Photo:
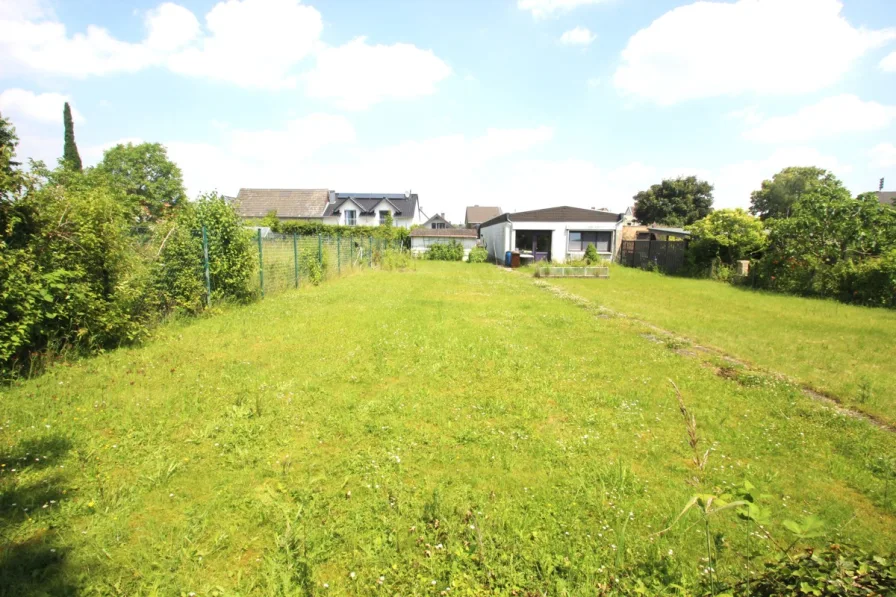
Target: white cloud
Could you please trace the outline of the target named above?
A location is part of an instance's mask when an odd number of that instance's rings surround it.
[[[564,45],[577,45],[584,46],[589,45],[598,37],[587,28],[578,26],[563,33],[560,38],[560,43]]]
[[[0,110],[4,115],[12,117],[14,122],[18,119],[27,119],[42,123],[62,124],[63,119],[64,102],[71,102],[69,96],[57,93],[36,93],[22,89],[14,88],[0,92]],[[72,117],[74,122],[79,123],[84,122],[84,118],[78,110],[72,106]]]
[[[819,90],[839,81],[858,59],[869,50],[896,37],[896,29],[872,31],[854,27],[841,15],[842,3],[838,0],[740,0],[734,3],[698,2],[671,10],[631,37],[621,56],[622,60],[614,76],[615,86],[624,93],[662,105],[668,105],[690,99],[751,93],[768,94],[795,94]]]
[[[124,42],[114,39],[104,28],[89,25],[84,33],[79,33],[69,36],[64,25],[54,21],[7,20],[0,20],[0,61],[5,62],[3,74],[10,75],[33,72],[82,78],[86,76],[138,71],[154,63],[153,52],[143,45]]]
[[[195,40],[200,35],[200,25],[194,14],[186,8],[170,2],[166,2],[146,14],[145,22],[148,34],[144,43],[150,48],[164,52],[168,52],[176,50]]]
[[[344,108],[361,109],[384,100],[414,98],[434,93],[436,84],[451,74],[451,68],[431,52],[410,44],[374,45],[361,36],[339,47],[328,47],[319,40],[324,25],[319,11],[296,0],[221,0],[205,16],[205,29],[190,10],[168,1],[144,14],[145,38],[137,44],[118,40],[105,29],[90,24],[84,33],[70,33],[34,0],[24,0],[22,7],[0,0],[0,61],[6,66],[1,74],[41,73],[77,77],[134,72],[153,66],[163,66],[182,75],[214,79],[249,88],[277,89],[294,87],[299,79],[295,71],[313,58],[317,63],[304,77],[310,96],[331,99]]]
[[[747,106],[747,107],[729,112],[726,117],[730,119],[737,120],[748,125],[755,126],[764,120],[765,116],[754,106]]]
[[[420,49],[413,45],[401,43],[390,45],[369,45],[364,37],[359,37],[341,46],[322,49],[317,55],[317,63],[314,69],[305,75],[306,92],[313,97],[335,100],[344,109],[358,110],[388,99],[410,99],[434,93],[436,84],[451,75],[452,69],[430,51]]]
[[[854,95],[843,94],[837,96],[826,98],[815,104],[801,108],[795,113],[790,115],[763,119],[743,134],[746,139],[772,143],[797,142],[837,136],[848,133],[876,131],[886,128],[896,119],[896,106],[888,106],[872,101],[863,101]]]
[[[313,7],[300,4],[299,0],[226,0],[215,5],[205,18],[209,34],[202,38],[198,46],[185,49],[170,56],[166,64],[172,71],[187,75],[213,78],[245,87],[278,88],[295,86],[296,79],[292,72],[294,67],[311,53],[318,41],[323,26],[320,13]]]
[[[44,0],[0,0],[0,20],[27,20],[49,18],[55,16],[52,9]]]
[[[518,0],[517,5],[519,9],[531,12],[534,18],[541,19],[552,17],[567,12],[571,11],[576,8],[582,6],[598,4],[607,0]]]
[[[896,167],[896,145],[889,143],[881,143],[873,147],[869,152],[869,156],[871,159],[871,165],[874,167],[889,168]]]
[[[881,60],[880,65],[879,63],[880,68],[886,72],[896,72],[896,51],[894,51]]]
[[[252,159],[261,159],[268,162],[274,161],[286,167],[291,163],[312,156],[318,149],[331,145],[351,143],[355,141],[355,130],[350,121],[343,116],[318,113],[289,121],[283,130],[235,130],[230,132],[229,148],[236,155]]]

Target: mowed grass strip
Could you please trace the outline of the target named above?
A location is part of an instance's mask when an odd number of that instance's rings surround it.
[[[786,375],[831,396],[856,409],[873,415],[891,424],[896,424],[896,311],[847,305],[830,300],[811,299],[749,290],[711,281],[672,277],[614,265],[609,280],[558,279],[551,282],[593,302],[721,350],[759,367]]]
[[[825,522],[825,535],[813,544],[836,540],[884,551],[896,543],[896,510],[884,463],[896,460],[893,435],[825,409],[786,384],[763,382],[751,387],[721,378],[696,361],[643,338],[635,321],[601,318],[535,287],[531,280],[487,265],[420,263],[412,273],[368,271],[322,285],[293,291],[210,318],[166,327],[148,345],[54,368],[44,376],[5,390],[0,403],[0,492],[0,594],[48,593],[197,595],[403,594],[568,594],[693,593],[705,589],[705,540],[694,513],[660,536],[695,492],[720,492],[749,479],[772,514],[771,534],[790,542],[782,521],[815,514]],[[775,550],[757,530],[726,512],[712,521],[720,578],[741,577]],[[667,379],[675,379],[697,421],[702,449],[711,451],[704,474],[694,469],[679,408]]]

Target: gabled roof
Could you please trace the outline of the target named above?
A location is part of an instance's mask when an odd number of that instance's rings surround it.
[[[467,225],[485,222],[503,213],[502,208],[495,206],[477,206],[468,206],[466,209],[465,218],[465,222]]]
[[[624,215],[610,212],[567,206],[556,207],[505,214],[501,215],[481,224],[481,228],[503,222],[611,222],[619,222]]]
[[[329,190],[325,189],[263,189],[241,188],[237,196],[236,201],[237,213],[244,218],[259,218],[265,216],[274,210],[279,218],[321,218],[328,203]]]
[[[384,199],[392,205],[396,212],[396,217],[403,218],[413,218],[415,213],[418,200],[417,194],[406,195],[402,194],[362,193],[335,193],[335,202],[327,205],[323,215],[328,216],[334,215],[341,210],[343,204],[350,200],[359,206],[362,214],[373,214],[378,206]]]
[[[883,205],[887,205],[896,206],[896,192],[891,191],[889,192],[881,191],[876,192],[879,202]]]
[[[459,238],[478,238],[478,234],[475,229],[465,228],[453,228],[433,229],[420,227],[413,229],[410,233],[410,237],[436,237]]]
[[[441,221],[450,226],[450,222],[445,218],[444,218],[442,214],[436,214],[424,222],[423,226],[427,226],[432,223]]]

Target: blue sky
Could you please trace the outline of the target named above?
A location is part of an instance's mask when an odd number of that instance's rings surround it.
[[[716,184],[716,206],[748,206],[749,192],[783,166],[808,164],[832,169],[854,192],[876,189],[880,176],[896,189],[896,15],[891,0],[749,0],[698,3],[667,0],[246,0],[123,3],[94,0],[0,0],[0,112],[13,120],[21,137],[20,156],[54,161],[62,153],[61,106],[67,98],[76,112],[76,135],[84,162],[94,163],[110,145],[123,140],[161,141],[182,168],[190,194],[213,189],[232,195],[241,187],[325,187],[342,191],[418,192],[424,209],[460,220],[465,204],[497,204],[509,211],[563,204],[624,210],[634,193],[667,176],[696,174]]]

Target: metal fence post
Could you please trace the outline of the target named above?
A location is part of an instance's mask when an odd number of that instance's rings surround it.
[[[263,258],[262,237],[262,233],[260,227],[257,232],[257,240],[259,256],[259,276],[260,288],[262,299],[264,296],[264,263]]]
[[[296,232],[294,230],[293,235],[294,264],[294,284],[295,288],[299,288],[299,263],[298,259],[297,238]]]
[[[204,269],[207,295],[206,298],[207,306],[210,307],[211,303],[211,288],[210,273],[209,258],[207,234],[205,224],[202,227],[202,240],[204,260]]]
[[[368,263],[369,267],[372,267],[372,238],[370,235],[368,238]]]
[[[322,233],[318,231],[318,258],[319,264],[323,265],[322,250]]]
[[[337,273],[341,275],[341,233],[337,232]]]

